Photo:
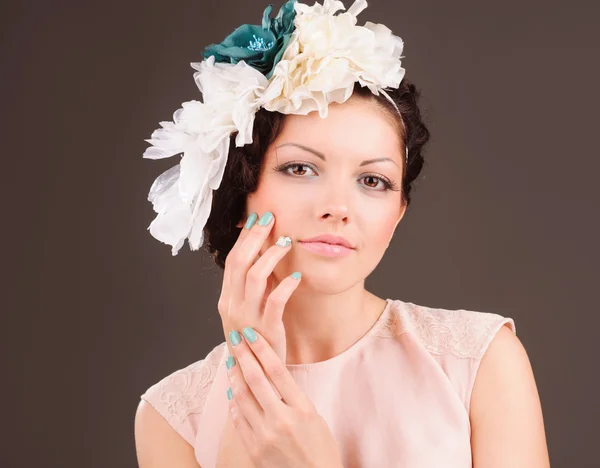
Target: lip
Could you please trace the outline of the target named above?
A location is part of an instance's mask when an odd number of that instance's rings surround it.
[[[312,242],[300,241],[299,244],[304,248],[310,251],[324,256],[333,257],[343,257],[349,255],[353,250],[353,249],[337,244],[330,244],[322,242]]]
[[[301,240],[298,242],[305,243],[324,243],[332,245],[337,245],[342,246],[348,249],[354,249],[353,245],[349,241],[343,237],[330,234],[323,234],[310,238]]]

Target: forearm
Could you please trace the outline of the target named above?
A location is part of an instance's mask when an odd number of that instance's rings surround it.
[[[228,416],[223,431],[217,457],[216,468],[256,468],[252,461],[243,442],[239,436],[232,420],[231,414],[228,410]]]

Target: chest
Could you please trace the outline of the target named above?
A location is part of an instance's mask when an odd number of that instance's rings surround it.
[[[339,380],[325,392],[321,384],[319,394],[312,394],[311,398],[319,413],[325,418],[338,444],[346,468],[382,467],[409,468],[466,468],[472,466],[468,415],[462,403],[442,376],[438,382],[429,375],[423,382],[416,376],[409,377],[405,375],[403,381],[399,376],[389,375],[376,378],[354,378],[350,380]]]

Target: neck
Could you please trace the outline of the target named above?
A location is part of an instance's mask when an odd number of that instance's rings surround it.
[[[385,307],[386,303],[384,299],[380,298],[365,290],[364,281],[343,292],[334,294],[322,290],[316,290],[310,283],[301,283],[286,304],[283,319],[286,334],[287,364],[301,364],[319,362],[335,357],[350,347],[366,334],[379,318]]]

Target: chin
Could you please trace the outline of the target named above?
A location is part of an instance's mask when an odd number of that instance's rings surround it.
[[[317,264],[310,266],[306,264],[302,267],[298,266],[294,271],[299,271],[303,274],[299,288],[308,289],[315,293],[328,294],[339,294],[352,287],[362,279],[357,274],[359,269],[346,267],[342,268],[338,265],[333,266],[331,265],[326,266]]]

